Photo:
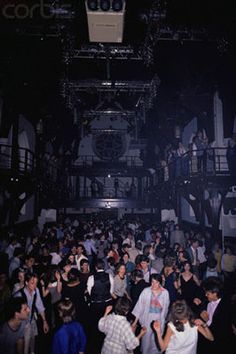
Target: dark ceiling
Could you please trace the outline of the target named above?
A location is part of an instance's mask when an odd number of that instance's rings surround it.
[[[226,134],[232,134],[233,120],[236,110],[235,97],[236,75],[236,51],[235,40],[236,18],[233,1],[203,0],[137,0],[127,0],[127,9],[125,19],[124,37],[122,46],[129,46],[139,53],[143,53],[144,61],[126,60],[110,60],[110,80],[148,80],[156,74],[161,80],[154,106],[149,110],[146,130],[158,134],[160,130],[172,129],[176,122],[183,123],[197,115],[203,123],[210,126],[212,115],[212,97],[214,90],[218,88],[225,104]],[[92,59],[77,59],[65,62],[65,49],[78,49],[89,44],[87,19],[83,0],[72,1],[43,1],[45,7],[68,3],[72,12],[70,18],[57,18],[45,19],[40,12],[35,11],[32,18],[6,18],[4,10],[6,5],[19,4],[16,0],[2,0],[0,30],[1,50],[0,83],[5,101],[4,112],[5,117],[11,116],[13,108],[23,113],[35,124],[40,118],[44,118],[47,138],[68,142],[74,138],[72,111],[66,105],[61,93],[61,83],[65,78],[65,74],[76,80],[107,79],[106,60]],[[81,112],[91,106],[95,107],[99,104],[94,97],[88,99],[82,93],[78,102]],[[149,62],[145,62],[146,55],[142,48],[150,49],[152,57]],[[33,5],[41,1],[27,1],[22,0],[21,4]]]

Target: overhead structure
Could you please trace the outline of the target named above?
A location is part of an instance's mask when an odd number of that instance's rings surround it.
[[[85,4],[88,23],[89,41],[92,42],[118,43],[122,43],[123,37],[124,23],[126,2],[123,0],[86,0]]]

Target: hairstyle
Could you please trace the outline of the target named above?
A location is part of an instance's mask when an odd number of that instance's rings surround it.
[[[125,264],[122,262],[121,262],[117,264],[115,270],[116,274],[118,274],[121,267],[121,266],[125,267]]]
[[[6,320],[10,320],[10,319],[14,318],[16,312],[20,312],[23,304],[27,304],[27,302],[25,298],[23,297],[12,297],[9,301],[6,306],[5,313],[6,311]]]
[[[71,283],[75,282],[79,280],[79,273],[78,269],[73,268],[69,271],[68,275],[68,279],[69,283]]]
[[[170,311],[168,317],[168,321],[171,321],[174,325],[177,331],[182,332],[184,331],[184,324],[180,321],[188,319],[187,320],[189,321],[191,327],[195,326],[194,325],[194,317],[192,312],[185,300],[176,300],[171,306]]]
[[[129,259],[130,257],[130,256],[128,252],[124,252],[122,256],[122,258],[126,255],[127,255]]]
[[[143,279],[144,277],[142,270],[138,269],[135,269],[132,273],[132,277],[133,279],[138,278]]]
[[[68,323],[72,321],[75,317],[76,311],[74,305],[71,301],[71,300],[67,298],[62,301],[59,302],[58,307],[58,311],[59,315],[63,322],[64,323]]]
[[[28,259],[34,258],[35,260],[35,255],[32,253],[30,253],[26,255],[25,254],[24,261],[30,260]]]
[[[220,298],[223,294],[223,283],[220,278],[219,278],[215,276],[210,276],[203,281],[202,286],[205,292],[207,292],[216,293],[218,298]]]
[[[191,261],[187,260],[183,262],[182,265],[182,271],[184,271],[184,268],[187,263],[190,267],[190,272],[192,272],[192,266]]]
[[[107,260],[108,265],[113,267],[114,265],[115,267],[115,258],[113,257],[108,257]]]
[[[85,263],[89,265],[89,261],[86,259],[82,259],[80,262],[80,267],[82,267]]]
[[[142,254],[138,254],[135,258],[135,264],[136,266],[140,264],[141,260],[143,255]]]
[[[119,315],[124,316],[127,314],[131,307],[131,303],[129,299],[125,297],[122,297],[117,300],[117,301],[114,308],[114,312]]]
[[[105,268],[105,264],[103,260],[101,259],[97,259],[96,264],[95,262],[95,267],[100,270],[104,270]]]
[[[122,244],[122,246],[123,249],[127,248],[131,248],[130,244],[129,243],[126,243]]]
[[[151,284],[152,280],[156,280],[157,281],[162,285],[162,276],[161,275],[157,273],[154,273],[150,275],[150,282]]]
[[[165,267],[173,267],[176,263],[176,258],[170,255],[166,255],[164,258],[164,261],[163,262]]]
[[[37,278],[38,280],[38,275],[36,273],[26,272],[25,275],[25,283],[28,282],[33,278]]]
[[[140,264],[141,262],[145,262],[149,263],[149,259],[148,256],[143,254],[142,256],[141,254],[140,260]]]
[[[63,269],[66,265],[71,265],[72,267],[72,262],[68,259],[70,258],[67,258],[63,260],[61,265]]]
[[[82,253],[85,254],[86,252],[85,248],[83,244],[79,243],[77,246],[77,248],[82,248]]]
[[[217,260],[213,257],[209,257],[207,261],[207,266],[211,269],[215,268],[217,264]]]

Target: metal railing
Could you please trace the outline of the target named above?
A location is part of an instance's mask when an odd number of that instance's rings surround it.
[[[34,174],[35,172],[36,162],[34,153],[28,149],[19,147],[15,148],[11,145],[4,144],[0,144],[0,169],[3,170],[14,170],[14,172],[16,172],[20,174]]]
[[[85,186],[87,187],[81,187],[77,192],[81,198],[107,198],[112,199],[116,198],[135,199],[139,196],[137,196],[137,191],[133,191],[132,195],[131,192],[127,195],[127,193],[124,188],[119,188],[118,190],[114,190],[116,189],[112,187],[102,187],[104,188],[100,191],[99,189],[96,193],[94,193],[91,191],[91,187]]]
[[[93,155],[82,155],[84,156],[79,156],[74,163],[74,167],[82,167],[80,166],[86,167],[91,167],[95,164],[102,163],[102,164],[106,164],[113,163],[113,161],[107,160],[102,160],[97,157]],[[115,161],[116,163],[120,163],[124,164],[128,167],[142,167],[143,165],[143,161],[137,156],[125,156],[120,158]]]
[[[36,165],[36,158],[35,153],[30,150],[26,148],[18,147],[14,147],[11,145],[4,144],[0,144],[0,171],[6,171],[21,175],[29,175],[34,176],[37,174],[39,178],[43,178],[51,182],[57,183],[59,178],[61,174],[60,170],[55,161],[49,159],[46,161],[42,159],[38,161],[38,165]]]
[[[218,147],[214,148],[208,148],[203,150],[199,150],[189,151],[179,157],[175,156],[173,157],[172,161],[158,169],[158,183],[164,182],[181,178],[196,177],[200,176],[204,177],[221,176],[230,176],[230,172],[227,160],[227,148],[221,148]]]

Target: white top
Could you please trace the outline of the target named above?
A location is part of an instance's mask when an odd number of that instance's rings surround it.
[[[171,335],[170,341],[166,350],[166,354],[196,354],[197,349],[198,331],[196,326],[191,327],[189,323],[184,324],[184,331],[182,332],[178,332],[172,322],[169,322],[168,325],[171,329],[173,332],[172,337]]]

